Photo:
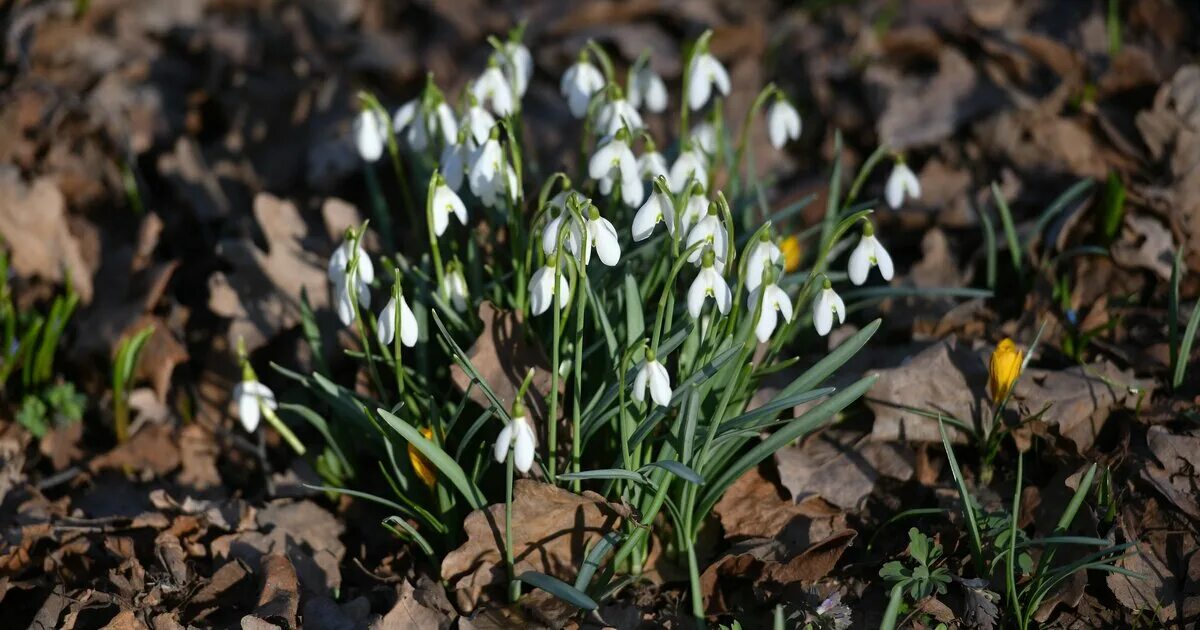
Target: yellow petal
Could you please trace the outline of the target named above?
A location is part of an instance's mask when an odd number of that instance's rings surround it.
[[[426,457],[416,448],[410,443],[407,448],[412,467],[416,473],[428,487],[433,487],[437,481],[436,473],[432,465]],[[420,428],[421,434],[428,439],[432,439],[433,435],[433,431],[431,427]]]
[[[784,257],[785,265],[785,271],[789,273],[796,271],[799,267],[801,262],[801,246],[798,238],[794,236],[789,236],[781,242],[780,249]]]
[[[989,392],[994,402],[1000,402],[1006,398],[1020,374],[1023,361],[1023,353],[1011,339],[1005,338],[997,346],[991,356],[989,364],[989,379],[988,386]]]

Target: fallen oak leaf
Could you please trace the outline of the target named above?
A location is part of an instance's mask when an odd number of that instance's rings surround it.
[[[725,555],[705,569],[701,577],[701,589],[704,594],[706,610],[719,611],[728,609],[725,596],[721,591],[727,591],[739,581],[751,580],[757,599],[771,599],[778,596],[785,588],[796,585],[810,586],[831,573],[845,551],[857,536],[857,532],[848,529],[835,532],[798,553],[790,552],[782,541],[771,539],[750,539],[737,544]]]
[[[62,283],[68,274],[83,303],[89,303],[93,296],[93,284],[92,271],[85,262],[78,242],[68,229],[65,197],[51,178],[42,177],[29,184],[23,181],[17,168],[3,165],[0,169],[0,230],[5,246],[11,249],[11,268],[17,274],[23,276],[37,276],[56,283]]]

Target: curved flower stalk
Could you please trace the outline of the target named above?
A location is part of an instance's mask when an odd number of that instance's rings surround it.
[[[884,280],[891,281],[894,271],[892,259],[884,247],[875,236],[873,224],[869,221],[865,221],[860,239],[850,256],[848,264],[848,275],[853,284],[860,285],[865,282],[871,267],[878,266],[880,273]]]
[[[599,69],[589,62],[586,49],[580,51],[578,60],[565,71],[560,82],[560,91],[567,100],[571,114],[578,119],[583,118],[586,114],[592,97],[605,86],[605,80]]]
[[[775,100],[768,111],[768,134],[770,142],[776,149],[782,149],[788,141],[798,140],[801,134],[801,119],[797,109],[777,90]]]
[[[885,197],[890,207],[897,209],[903,204],[906,196],[913,199],[919,199],[921,195],[921,188],[919,180],[903,159],[898,157],[885,185]]]

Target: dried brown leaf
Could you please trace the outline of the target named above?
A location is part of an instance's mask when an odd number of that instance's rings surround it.
[[[5,247],[11,250],[11,268],[14,273],[24,276],[36,276],[57,283],[63,282],[68,274],[83,303],[91,302],[93,294],[93,270],[86,264],[77,241],[68,228],[65,199],[52,179],[40,178],[29,184],[23,181],[17,168],[3,165],[0,169],[0,233]]]

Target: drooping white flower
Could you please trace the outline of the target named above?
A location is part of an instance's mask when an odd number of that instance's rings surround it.
[[[693,56],[689,68],[688,104],[692,110],[699,110],[710,100],[714,86],[723,95],[728,95],[731,87],[729,75],[722,63],[705,50]]]
[[[718,139],[715,127],[710,122],[703,122],[693,127],[689,135],[693,144],[698,147],[707,155],[714,155],[717,149]]]
[[[353,305],[351,301],[351,286],[357,295],[359,304],[362,308],[369,308],[370,302],[369,284],[374,278],[374,269],[370,258],[355,239],[348,238],[341,243],[331,256],[327,269],[327,275],[333,285],[338,315],[344,325],[350,325],[354,320]],[[353,279],[349,277],[349,267],[356,252],[358,259]]]
[[[245,379],[236,384],[232,393],[233,397],[237,404],[239,419],[246,432],[254,432],[259,424],[264,406],[270,410],[275,410],[277,406],[276,398],[272,390],[257,380]]]
[[[718,213],[714,204],[710,204],[708,211],[688,232],[685,247],[689,249],[697,243],[704,243],[701,247],[691,253],[687,260],[692,263],[700,262],[703,255],[707,252],[712,252],[716,260],[723,265],[727,258],[729,240],[727,230]]]
[[[387,123],[383,115],[379,111],[369,108],[360,111],[353,124],[353,129],[356,147],[361,158],[367,162],[374,162],[379,160],[383,153],[386,143]]]
[[[590,213],[585,225],[584,261],[585,265],[589,263],[592,249],[594,248],[601,262],[610,267],[616,265],[620,257],[620,247],[616,231],[611,222],[600,216],[597,208],[592,204],[589,208]]]
[[[520,41],[511,40],[504,42],[501,50],[495,53],[496,60],[504,70],[517,97],[522,97],[526,92],[534,71],[534,63],[529,49]]]
[[[403,137],[410,148],[417,151],[424,151],[429,145],[433,134],[440,132],[445,143],[453,142],[457,134],[457,125],[452,108],[437,96],[438,101],[432,108],[427,110],[424,97],[419,97],[409,101],[397,109],[393,117],[393,129],[396,134]]]
[[[629,100],[632,105],[639,108],[644,104],[648,111],[658,113],[665,111],[668,103],[668,95],[667,88],[662,78],[647,64],[643,64],[638,70],[629,77],[628,86]]]
[[[773,282],[762,286],[751,293],[749,299],[750,306],[756,306],[761,297],[762,303],[762,310],[755,329],[757,338],[761,342],[766,342],[774,331],[778,322],[778,315],[781,313],[785,322],[791,322],[793,314],[792,304],[786,293]]]
[[[392,296],[378,315],[377,328],[377,337],[381,345],[392,344],[396,330],[396,299]],[[418,339],[417,321],[405,298],[401,294],[400,299],[400,336],[402,344],[408,347],[414,347]]]
[[[921,195],[921,188],[919,180],[905,162],[897,160],[885,186],[885,196],[888,203],[893,209],[898,209],[903,203],[906,195],[914,199],[919,199]]]
[[[877,265],[884,280],[891,281],[894,271],[893,262],[889,254],[875,236],[873,226],[866,222],[860,241],[851,253],[848,263],[848,274],[852,284],[861,285],[866,281],[870,268]]]
[[[616,135],[605,142],[598,148],[589,161],[589,175],[600,182],[602,195],[611,193],[613,182],[620,181],[622,198],[626,205],[633,207],[641,203],[644,196],[643,186],[637,166],[637,162],[627,142],[627,134],[622,128]]]
[[[628,101],[622,98],[618,98],[608,102],[601,108],[597,117],[597,135],[604,136],[613,136],[621,129],[627,127],[630,132],[637,132],[644,128],[644,123],[639,113]]]
[[[515,201],[517,194],[517,183],[514,171],[504,156],[498,139],[490,137],[474,153],[471,158],[471,162],[467,175],[470,189],[487,207],[497,207],[504,198],[506,190],[510,200]]]
[[[823,288],[813,303],[813,323],[818,334],[825,337],[832,329],[835,314],[839,324],[844,323],[845,313],[845,306],[842,298],[832,289],[830,281],[826,280]]]
[[[453,109],[445,101],[439,101],[435,108],[434,113],[436,120],[436,125],[442,136],[444,145],[454,142],[457,136],[458,127]]]
[[[468,108],[462,120],[461,126],[467,128],[470,132],[470,136],[476,145],[481,145],[486,142],[490,135],[491,130],[497,122],[490,112],[475,103]]]
[[[440,176],[435,178],[435,185],[431,205],[432,220],[434,231],[437,236],[443,235],[448,226],[449,218],[452,213],[462,225],[466,225],[468,219],[465,205],[459,196],[447,183],[444,177]]]
[[[528,473],[532,467],[534,460],[537,442],[536,436],[527,418],[523,414],[515,416],[501,431],[494,446],[494,456],[497,463],[504,463],[512,448],[515,468],[522,473]]]
[[[506,116],[515,111],[515,98],[511,85],[498,65],[491,65],[478,77],[471,87],[471,92],[481,105],[488,106],[497,116]]]
[[[768,111],[768,133],[770,142],[775,148],[780,149],[790,140],[798,140],[801,133],[801,118],[796,109],[784,97],[778,97]]]
[[[660,176],[669,176],[669,168],[663,155],[656,150],[650,149],[637,158],[638,172],[643,179],[650,180],[656,179]]]
[[[650,237],[659,221],[665,223],[670,234],[674,235],[675,220],[673,203],[669,196],[661,191],[656,190],[651,193],[649,198],[636,213],[632,225],[632,234],[634,241],[641,241]]]
[[[453,261],[448,267],[441,283],[440,288],[442,297],[450,302],[454,309],[459,312],[465,312],[468,305],[469,293],[465,277],[459,264]]]
[[[567,100],[571,114],[578,119],[582,118],[586,115],[591,98],[598,91],[604,87],[605,79],[599,70],[586,59],[582,58],[567,69],[560,82],[560,91]]]
[[[634,379],[632,394],[633,399],[638,402],[645,402],[646,390],[649,389],[651,398],[657,405],[669,406],[672,395],[669,373],[663,364],[657,361],[653,353],[647,349],[647,355]]]
[[[446,144],[440,156],[439,167],[447,186],[457,193],[461,188],[467,165],[470,161],[473,151],[467,134],[460,134],[459,142]]]
[[[707,161],[703,154],[695,146],[688,146],[682,151],[671,166],[669,177],[672,192],[679,193],[686,189],[692,180],[707,185]]]
[[[558,275],[557,292],[555,288],[554,276],[558,261],[556,255],[552,255],[547,260],[546,265],[538,269],[531,278],[529,283],[531,314],[537,316],[547,311],[553,305],[556,292],[560,301],[560,308],[566,308],[570,292],[570,288],[565,273],[560,271]]]
[[[704,303],[708,297],[712,297],[722,315],[728,314],[731,306],[731,292],[723,277],[714,267],[714,257],[712,252],[707,252],[703,258],[703,266],[689,288],[687,296],[687,303],[689,314],[695,319],[699,319]]]
[[[765,231],[751,248],[746,259],[746,270],[745,285],[748,291],[753,291],[761,285],[763,272],[768,266],[773,267],[782,259],[782,253],[779,247],[771,240]]]
[[[582,231],[574,217],[564,209],[548,222],[542,233],[542,241],[543,253],[547,256],[553,255],[557,249],[559,234],[564,221],[568,222],[565,235],[563,237],[565,249],[577,258],[580,254],[580,246],[583,241]]]

